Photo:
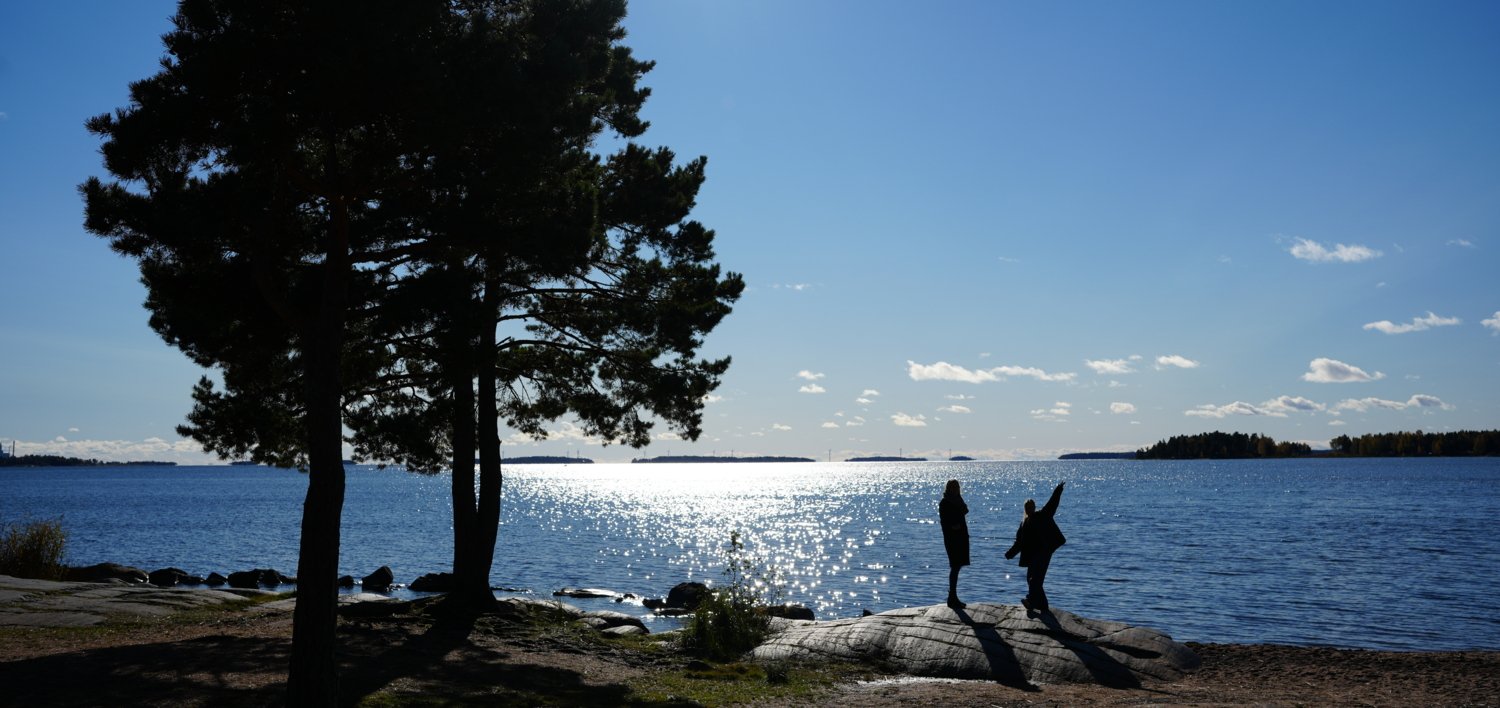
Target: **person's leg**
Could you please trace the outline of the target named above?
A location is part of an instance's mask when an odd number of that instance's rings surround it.
[[[1045,578],[1050,564],[1051,554],[1038,554],[1039,557],[1033,560],[1028,568],[1028,580],[1029,596],[1031,609],[1039,611],[1046,611],[1049,607],[1048,600],[1044,588]]]
[[[950,570],[949,583],[949,592],[947,602],[950,606],[961,607],[965,605],[958,598],[956,591],[956,585],[960,569],[960,566],[952,566]]]

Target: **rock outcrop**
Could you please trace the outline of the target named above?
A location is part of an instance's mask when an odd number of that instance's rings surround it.
[[[456,578],[452,573],[441,572],[437,573],[427,573],[414,580],[409,586],[410,590],[418,592],[426,592],[445,593],[452,592],[456,585]]]
[[[878,662],[888,668],[916,676],[991,680],[1019,687],[1060,683],[1095,683],[1116,687],[1136,687],[1146,680],[1172,680],[1198,667],[1199,660],[1191,650],[1157,630],[1082,617],[1055,608],[1049,613],[1030,613],[1018,606],[974,602],[962,610],[940,605],[899,609],[868,616],[822,622],[775,621],[779,631],[751,653],[755,659],[768,661],[817,659]]]
[[[296,584],[296,578],[285,575],[274,569],[251,569],[253,570],[234,572],[229,574],[226,581],[230,587],[240,589],[273,588],[281,585]]]
[[[147,583],[150,575],[145,571],[138,568],[111,563],[101,563],[84,567],[72,567],[67,569],[64,574],[64,579],[69,581],[90,582],[107,582],[113,580],[117,580],[130,583]]]
[[[665,599],[648,598],[643,601],[644,606],[655,611],[659,614],[680,614],[694,611],[710,591],[706,584],[694,581],[676,584]]]
[[[392,570],[387,566],[381,566],[377,570],[366,576],[361,581],[361,588],[366,591],[377,592],[386,592],[394,582],[394,575]]]

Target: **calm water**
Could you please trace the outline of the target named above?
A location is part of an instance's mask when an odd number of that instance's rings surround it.
[[[1158,627],[1180,640],[1309,644],[1392,649],[1500,649],[1500,458],[1469,460],[1142,461],[518,466],[507,468],[503,518],[492,583],[545,596],[562,586],[590,586],[657,597],[682,580],[720,581],[730,532],[741,531],[748,552],[779,575],[786,600],[812,605],[821,619],[943,601],[947,568],[935,511],[944,480],[957,477],[964,485],[975,564],[962,572],[959,594],[967,600],[1015,603],[1025,593],[1024,571],[1002,560],[1028,495],[1043,501],[1057,480],[1070,482],[1057,519],[1070,541],[1055,557],[1047,587],[1054,605],[1077,613]],[[63,516],[72,565],[111,561],[144,568],[175,566],[199,574],[270,566],[294,574],[305,477],[293,471],[239,467],[0,469],[0,522]],[[349,469],[340,570],[357,577],[389,564],[401,582],[450,566],[448,479],[360,467]]]

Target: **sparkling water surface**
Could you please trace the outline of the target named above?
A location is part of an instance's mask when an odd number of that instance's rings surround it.
[[[683,580],[723,583],[730,534],[740,532],[745,552],[786,601],[807,604],[823,620],[943,601],[948,573],[935,509],[946,479],[960,479],[968,506],[974,565],[962,570],[959,589],[965,600],[1016,603],[1025,592],[1024,570],[1003,559],[1028,496],[1042,503],[1058,480],[1069,482],[1057,518],[1069,542],[1054,558],[1047,589],[1053,605],[1076,613],[1156,627],[1183,641],[1282,643],[1388,649],[1500,649],[1500,459],[1340,459],[1171,462],[1104,460],[1034,462],[508,465],[492,584],[547,598],[561,586],[592,587],[656,597]],[[150,570],[171,565],[199,575],[270,566],[294,575],[305,476],[295,471],[248,467],[0,469],[0,522],[61,517],[69,536],[67,561],[78,566],[109,560]],[[359,466],[349,468],[339,568],[356,578],[388,564],[402,583],[451,566],[450,478]],[[645,613],[638,604],[569,600],[587,606]]]

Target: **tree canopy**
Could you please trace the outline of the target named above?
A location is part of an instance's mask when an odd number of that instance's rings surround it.
[[[638,112],[650,92],[637,82],[651,67],[623,46],[624,1],[381,0],[352,12],[341,5],[184,0],[164,41],[167,52],[160,73],[132,84],[130,106],[89,120],[114,181],[86,181],[86,227],[140,264],[153,330],[219,378],[203,377],[183,432],[224,457],[308,468],[289,698],[296,705],[336,701],[332,645],[345,441],[362,457],[454,472],[455,571],[470,592],[486,594],[499,508],[499,421],[525,434],[544,435],[546,422],[569,414],[602,440],[644,446],[658,420],[694,439],[700,432],[703,399],[717,384],[729,361],[696,358],[704,336],[726,316],[744,285],[713,262],[713,231],[688,218],[705,175],[703,157],[680,164],[671,150],[628,143],[647,129]],[[607,129],[627,143],[606,156],[595,142]]]

